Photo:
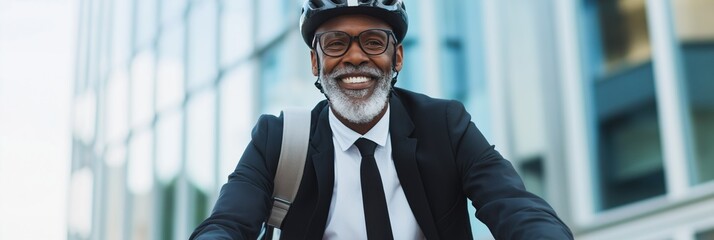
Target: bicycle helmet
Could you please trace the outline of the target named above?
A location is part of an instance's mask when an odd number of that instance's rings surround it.
[[[402,0],[306,0],[303,6],[300,21],[300,28],[302,36],[306,44],[312,48],[312,43],[315,32],[319,26],[328,20],[334,17],[347,14],[365,14],[382,20],[391,26],[398,43],[401,43],[405,36],[408,28],[408,20],[405,6]]]

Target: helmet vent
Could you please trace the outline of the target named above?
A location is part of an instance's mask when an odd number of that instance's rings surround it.
[[[383,3],[384,5],[389,6],[394,5],[396,2],[396,0],[384,0]]]
[[[313,7],[313,9],[318,9],[323,7],[324,5],[324,3],[320,0],[311,0],[309,1],[310,3]]]

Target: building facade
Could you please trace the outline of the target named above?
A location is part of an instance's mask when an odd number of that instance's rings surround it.
[[[397,86],[463,102],[484,134],[517,168],[530,190],[548,200],[571,227],[578,239],[654,239],[695,240],[714,239],[714,96],[714,16],[714,2],[707,0],[595,0],[539,1],[405,0],[411,25],[404,43],[404,67]],[[195,226],[209,214],[221,186],[231,173],[250,139],[250,130],[260,114],[276,114],[287,106],[309,107],[324,98],[313,85],[308,49],[302,41],[297,27],[302,0],[81,0],[80,7],[73,117],[73,146],[68,239],[186,239]],[[472,218],[475,239],[492,239],[487,228]]]

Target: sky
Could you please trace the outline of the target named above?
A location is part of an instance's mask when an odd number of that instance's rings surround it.
[[[74,55],[76,32],[76,0],[0,0],[0,239],[66,239],[67,225],[67,197],[71,152],[71,120],[72,82],[74,74]]]

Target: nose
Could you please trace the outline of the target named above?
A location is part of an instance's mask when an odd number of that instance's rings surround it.
[[[361,48],[358,41],[353,41],[352,40],[351,45],[345,54],[342,60],[343,64],[350,64],[354,66],[359,66],[359,65],[367,63],[369,61],[369,57]]]

